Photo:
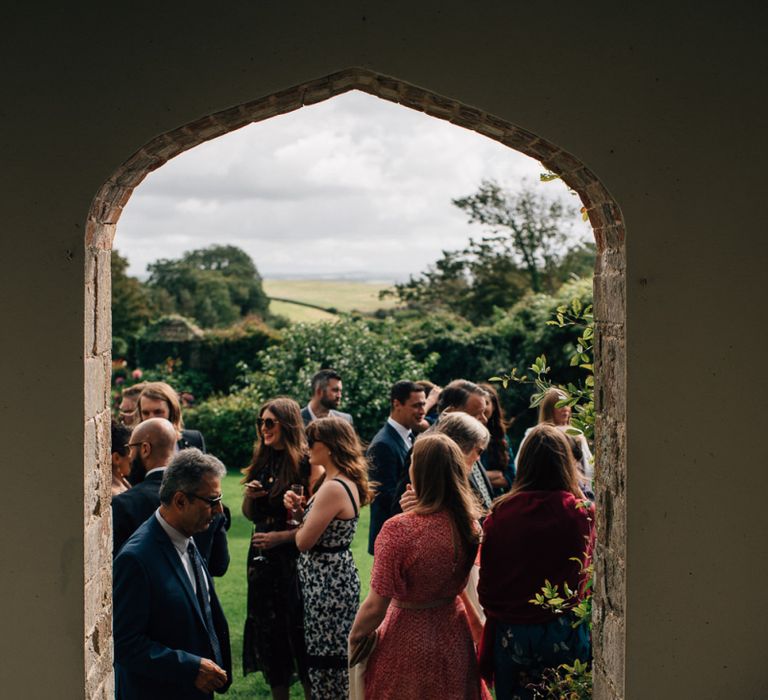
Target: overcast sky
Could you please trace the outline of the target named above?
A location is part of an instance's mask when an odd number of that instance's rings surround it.
[[[129,273],[144,278],[147,264],[159,258],[176,258],[186,251],[216,243],[237,245],[250,253],[263,277],[356,276],[386,281],[406,279],[439,258],[442,250],[463,248],[470,236],[479,237],[483,228],[467,223],[466,215],[452,204],[450,199],[474,193],[483,178],[492,178],[515,190],[525,178],[551,196],[561,196],[574,206],[579,204],[561,182],[538,184],[542,166],[536,161],[476,133],[361,92],[351,93],[246,127],[185,152],[148,176],[133,194],[118,225],[114,247],[130,260]],[[577,221],[575,231],[586,235],[588,228]]]

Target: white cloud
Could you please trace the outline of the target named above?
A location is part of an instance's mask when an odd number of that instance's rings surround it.
[[[263,276],[355,273],[381,279],[418,273],[440,256],[441,250],[461,247],[481,230],[467,223],[465,214],[452,205],[450,199],[474,193],[482,178],[493,178],[514,189],[524,177],[535,181],[543,167],[537,162],[473,132],[362,93],[355,92],[235,131],[180,155],[147,177],[130,199],[118,227],[115,247],[130,259],[130,273],[144,277],[147,264],[159,258],[179,257],[184,251],[217,243],[239,245],[252,256]],[[547,194],[568,197],[563,183],[545,184]]]

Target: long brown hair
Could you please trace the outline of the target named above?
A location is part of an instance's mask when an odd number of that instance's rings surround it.
[[[244,475],[242,483],[252,480],[267,464],[275,465],[276,477],[272,492],[277,493],[294,483],[303,482],[305,478],[301,473],[300,466],[307,456],[307,445],[299,406],[297,402],[287,397],[277,397],[265,403],[259,408],[259,419],[268,410],[274,415],[281,428],[282,449],[277,449],[270,445],[265,445],[258,430],[259,438],[255,444],[253,456],[250,464],[241,471]]]
[[[563,390],[553,387],[546,391],[539,405],[538,424],[544,423],[555,424],[554,411],[557,403],[569,398]]]
[[[150,399],[163,401],[168,405],[169,411],[169,416],[168,420],[172,423],[178,432],[182,431],[184,427],[180,402],[176,390],[167,383],[166,382],[148,382],[144,384],[138,399],[136,409],[138,412],[138,421],[141,422],[141,399],[145,397]]]
[[[576,466],[567,437],[561,430],[550,424],[544,423],[534,427],[525,439],[518,454],[516,478],[510,492],[495,501],[492,510],[496,509],[501,504],[523,491],[568,491],[581,500],[585,497],[579,485]]]
[[[352,427],[346,420],[332,416],[313,420],[306,428],[306,433],[308,444],[319,442],[325,445],[331,453],[333,462],[342,474],[354,482],[358,490],[361,506],[371,502],[373,495],[367,477],[367,462],[364,456],[359,438]],[[324,474],[316,484],[315,491],[325,479]]]
[[[487,422],[487,427],[490,434],[490,440],[487,449],[489,456],[488,468],[504,470],[509,466],[509,444],[506,434],[509,424],[505,419],[497,390],[492,384],[482,383],[478,385],[487,392],[493,409],[492,413]]]
[[[418,499],[414,512],[424,514],[445,510],[449,513],[455,525],[468,558],[474,560],[479,542],[479,531],[476,522],[480,514],[477,503],[468,481],[464,456],[457,444],[446,435],[438,432],[424,435],[417,440],[414,446],[412,456],[412,467],[413,487]]]

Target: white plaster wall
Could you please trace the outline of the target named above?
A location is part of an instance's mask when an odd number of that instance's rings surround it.
[[[83,350],[84,223],[93,195],[114,169],[150,138],[206,114],[353,65],[367,67],[471,104],[530,130],[577,156],[598,175],[622,208],[627,230],[627,325],[628,505],[626,698],[755,698],[768,696],[762,631],[768,607],[760,586],[768,571],[764,533],[768,532],[768,512],[762,505],[766,452],[758,438],[767,381],[763,352],[768,340],[761,294],[768,259],[762,186],[765,151],[763,18],[746,3],[690,10],[649,6],[633,10],[608,2],[554,4],[431,2],[234,2],[216,5],[195,1],[183,3],[79,4],[44,10],[34,6],[4,11],[0,120],[0,197],[4,221],[0,237],[2,345],[0,415],[5,493],[0,658],[1,695],[16,698],[83,698]]]

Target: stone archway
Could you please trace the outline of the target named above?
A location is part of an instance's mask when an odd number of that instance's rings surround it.
[[[313,104],[352,90],[359,90],[472,130],[541,161],[579,195],[587,211],[595,236],[598,254],[594,280],[596,407],[596,451],[599,474],[597,500],[597,543],[594,622],[596,698],[624,698],[625,621],[626,477],[626,430],[625,267],[624,226],[619,208],[595,174],[570,154],[530,132],[484,112],[401,81],[359,68],[351,68],[208,116],[156,137],[121,165],[96,194],[89,213],[86,228],[85,345],[85,381],[86,385],[84,473],[85,477],[85,648],[86,698],[108,696],[111,685],[111,526],[109,514],[109,409],[111,330],[110,252],[118,220],[133,191],[145,176],[181,152],[241,127]]]

